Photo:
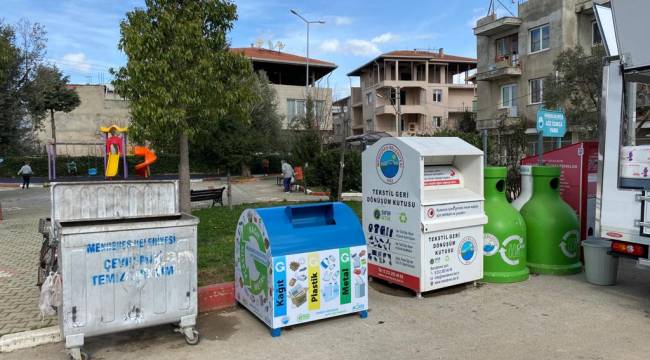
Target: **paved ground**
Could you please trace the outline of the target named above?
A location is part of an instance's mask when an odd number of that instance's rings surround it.
[[[42,188],[34,188],[27,190],[16,189],[0,191],[0,200],[2,204],[4,219],[0,225],[0,300],[0,335],[54,325],[57,321],[52,317],[42,319],[38,307],[39,289],[35,286],[38,262],[38,256],[41,245],[42,238],[38,230],[38,218],[47,216],[49,212],[49,200],[47,190]]]
[[[0,196],[5,220],[0,225],[0,335],[39,328],[56,324],[56,319],[52,317],[42,319],[38,307],[39,289],[35,286],[39,252],[42,238],[37,230],[38,218],[49,216],[49,189],[33,188],[26,190],[0,187]],[[233,184],[233,204],[272,201],[316,201],[322,198],[301,194],[283,194],[280,187],[276,186],[274,177],[255,181]],[[219,182],[194,182],[191,187],[197,189],[226,186]],[[193,203],[194,207],[210,206],[211,202]]]
[[[167,326],[88,339],[85,348],[97,359],[255,359],[453,359],[606,359],[647,360],[650,352],[650,278],[647,272],[638,272],[629,260],[621,264],[618,286],[602,287],[587,284],[582,275],[562,277],[537,276],[518,284],[487,284],[479,287],[461,286],[428,294],[422,299],[417,299],[407,292],[376,282],[372,283],[369,294],[370,316],[364,320],[352,315],[301,325],[285,331],[279,339],[270,337],[267,328],[241,307],[224,312],[201,315],[199,320],[202,342],[194,348],[185,345],[184,340]],[[31,358],[66,359],[62,342],[2,355],[5,360],[13,360]]]

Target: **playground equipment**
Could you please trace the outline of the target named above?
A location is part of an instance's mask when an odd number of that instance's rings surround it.
[[[110,178],[116,177],[119,172],[120,158],[122,159],[124,178],[128,178],[128,168],[126,157],[128,150],[128,137],[127,139],[128,128],[115,125],[110,126],[100,128],[104,141],[95,143],[87,142],[55,142],[50,141],[46,146],[48,158],[48,176],[49,180],[56,180],[56,167],[57,153],[63,152],[69,154],[68,146],[87,146],[91,147],[87,152],[88,156],[98,157],[103,155],[104,159],[104,173],[105,177]],[[135,165],[135,170],[137,175],[147,178],[150,176],[150,165],[154,163],[157,159],[156,154],[148,148],[143,146],[134,146],[132,155],[144,157],[144,162]],[[92,165],[90,159],[86,162],[88,167],[87,172],[88,176],[95,176],[98,174],[97,161]],[[68,175],[78,174],[77,168],[78,164],[74,161],[67,163]]]
[[[142,146],[134,146],[134,153],[136,156],[140,156],[144,157],[144,162],[135,165],[135,170],[138,175],[143,177],[148,178],[150,174],[149,166],[157,160],[155,153],[146,147]]]
[[[103,134],[106,146],[105,153],[105,175],[108,179],[114,177],[118,174],[119,162],[120,157],[122,156],[124,173],[124,179],[128,178],[128,168],[126,158],[127,136],[128,127],[122,128],[116,125],[112,125],[109,127],[101,127],[100,130]],[[118,133],[124,134],[121,137]]]

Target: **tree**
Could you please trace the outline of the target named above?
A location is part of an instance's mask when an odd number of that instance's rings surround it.
[[[20,20],[17,25],[4,24],[0,19],[0,153],[22,153],[28,150],[33,143],[33,131],[39,127],[42,114],[32,113],[30,105],[35,101],[34,95],[27,90],[35,77],[35,70],[43,60],[45,49],[45,30],[40,24],[30,24],[27,20]]]
[[[567,117],[568,122],[574,130],[581,133],[587,138],[597,138],[602,86],[602,60],[605,55],[603,46],[592,47],[590,55],[586,54],[581,46],[562,51],[554,61],[554,67],[555,73],[546,78],[544,84],[544,106],[550,109],[563,108]]]
[[[277,109],[277,97],[274,89],[270,84],[268,78],[264,72],[252,75],[246,86],[250,87],[251,101],[247,110],[248,116],[247,121],[222,121],[217,125],[204,141],[197,141],[197,146],[193,150],[193,155],[215,164],[221,164],[230,170],[241,169],[241,176],[251,176],[250,165],[256,155],[269,154],[278,151],[281,146],[280,139],[282,118]],[[221,146],[217,149],[208,139],[216,140]]]
[[[296,117],[290,121],[290,127],[293,133],[293,138],[291,150],[293,159],[297,165],[304,166],[316,159],[322,151],[323,140],[321,136],[321,128],[316,116],[319,111],[315,107],[315,103],[312,97],[308,96],[305,103],[305,115]]]
[[[36,70],[35,80],[29,84],[28,91],[34,100],[30,106],[32,112],[36,114],[49,113],[51,122],[52,138],[56,147],[56,126],[54,116],[54,111],[66,112],[70,112],[80,105],[80,98],[73,88],[68,87],[69,81],[69,77],[62,74],[56,66],[47,66],[41,65]]]
[[[475,133],[476,131],[476,114],[477,113],[466,110],[463,113],[462,117],[459,122],[458,129],[460,132]]]
[[[128,13],[120,25],[121,37],[118,47],[127,55],[127,65],[112,73],[116,76],[114,83],[116,91],[130,100],[132,120],[131,125],[132,134],[136,140],[149,140],[155,148],[165,150],[177,149],[179,154],[179,195],[181,212],[190,212],[189,143],[197,139],[209,139],[213,129],[218,126],[220,121],[244,121],[247,117],[245,105],[250,97],[248,88],[241,84],[248,80],[252,71],[250,62],[241,55],[229,52],[226,35],[237,18],[235,5],[227,0],[145,0],[146,9],[138,8]],[[210,146],[218,146],[218,142],[210,141]]]

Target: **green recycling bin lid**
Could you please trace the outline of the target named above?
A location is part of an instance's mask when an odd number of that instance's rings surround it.
[[[505,167],[485,167],[484,170],[484,177],[487,178],[505,178],[507,174],[507,168]]]
[[[556,177],[560,176],[562,170],[558,167],[552,166],[533,166],[532,169],[532,174],[534,177],[537,176],[543,176]]]

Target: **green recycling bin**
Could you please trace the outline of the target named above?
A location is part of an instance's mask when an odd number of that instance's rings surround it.
[[[579,225],[577,217],[572,208],[562,200],[559,193],[561,169],[557,167],[545,166],[534,166],[532,170],[533,184],[533,195],[520,211],[526,223],[527,233],[527,264],[531,271],[536,273],[561,275],[577,273],[581,271],[582,266],[579,260]]]
[[[528,280],[529,270],[526,265],[526,225],[520,213],[508,203],[505,196],[507,168],[503,167],[487,167],[484,171],[485,212],[488,218],[488,222],[484,227],[484,273],[483,278],[484,282],[506,283]]]

